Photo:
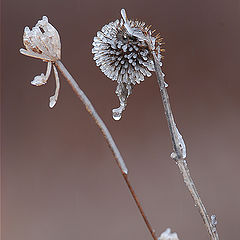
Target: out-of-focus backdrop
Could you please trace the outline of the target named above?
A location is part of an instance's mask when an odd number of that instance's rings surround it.
[[[48,99],[54,93],[55,83],[53,74],[45,86],[35,87],[30,84],[33,77],[45,71],[47,65],[39,60],[20,55],[19,50],[23,46],[22,39],[23,30],[25,26],[33,27],[42,16],[46,15],[59,32],[62,45],[62,61],[88,96],[109,128],[129,168],[129,177],[137,193],[150,220],[158,235],[168,227],[177,232],[181,240],[198,240],[209,239],[206,231],[174,161],[170,159],[171,143],[160,97],[159,89],[154,75],[135,87],[121,121],[115,122],[111,116],[111,109],[118,106],[118,100],[114,92],[116,85],[99,70],[92,58],[92,40],[96,33],[104,25],[120,17],[120,8],[126,8],[129,18],[143,20],[159,31],[164,39],[166,52],[163,63],[170,99],[177,123],[187,145],[187,157],[192,175],[202,198],[210,214],[216,214],[218,222],[217,226],[221,239],[235,239],[239,238],[240,194],[239,190],[240,178],[239,142],[240,98],[240,50],[240,2],[224,0],[198,1],[186,0],[156,1],[152,0],[140,1],[46,0],[37,1],[23,0],[2,0],[2,102],[2,205],[2,228],[3,240],[68,240],[91,239],[140,240],[151,239],[108,147],[96,125],[62,76],[59,100],[53,109],[48,108]]]

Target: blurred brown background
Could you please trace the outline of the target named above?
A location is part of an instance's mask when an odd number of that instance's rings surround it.
[[[128,106],[121,121],[115,122],[111,116],[111,109],[118,106],[118,100],[114,93],[116,85],[101,72],[92,59],[91,48],[92,39],[102,26],[120,17],[120,9],[125,7],[130,18],[143,20],[158,30],[164,38],[166,52],[163,64],[171,102],[178,126],[183,135],[187,145],[189,166],[201,196],[210,214],[216,214],[220,239],[239,239],[240,193],[239,125],[240,115],[239,104],[240,78],[239,74],[240,44],[240,1],[235,0],[185,1],[174,0],[168,1],[129,1],[125,0],[119,1],[43,0],[39,1],[21,0],[3,0],[2,5],[2,45],[1,49],[3,74],[2,89],[2,151],[3,203],[2,228],[3,240],[73,240],[86,239],[143,240],[151,238],[114,161],[111,153],[99,130],[69,86],[61,75],[61,87],[59,100],[52,110],[48,107],[48,99],[54,93],[55,81],[52,75],[48,84],[42,87],[35,87],[30,84],[33,77],[45,71],[46,66],[43,62],[20,55],[19,50],[22,46],[22,34],[25,26],[33,27],[43,15],[47,15],[50,22],[59,30],[62,46],[62,60],[88,96],[109,128],[129,168],[129,176],[149,218],[158,235],[168,227],[177,232],[180,240],[198,240],[209,239],[204,226],[174,162],[170,159],[171,143],[155,76],[147,79],[141,85],[136,86],[128,102]]]

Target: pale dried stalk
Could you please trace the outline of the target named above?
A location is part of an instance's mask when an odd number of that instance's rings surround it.
[[[56,65],[66,79],[73,89],[77,96],[78,96],[85,106],[87,110],[91,115],[102,132],[109,146],[112,151],[116,161],[122,173],[127,174],[128,170],[122,157],[110,133],[106,126],[102,120],[97,113],[90,101],[85,94],[80,88],[76,82],[59,59],[54,64]]]
[[[118,166],[120,169],[123,177],[127,185],[136,204],[153,239],[157,240],[157,238],[154,231],[145,214],[142,207],[128,178],[128,171],[123,159],[122,158],[120,153],[112,137],[106,126],[102,120],[97,113],[90,101],[85,94],[80,88],[76,82],[59,59],[54,64],[56,65],[72,88],[76,94],[78,96],[85,106],[87,110],[93,118],[98,126],[102,132],[114,156]]]
[[[212,224],[205,207],[199,195],[195,185],[190,175],[190,172],[187,165],[187,162],[182,155],[181,149],[179,147],[179,137],[176,131],[176,127],[169,100],[168,94],[165,86],[164,77],[160,64],[154,52],[152,52],[153,54],[154,61],[157,79],[160,89],[160,91],[164,107],[166,117],[171,137],[174,152],[171,156],[173,157],[177,164],[183,177],[185,183],[195,203],[195,207],[196,205],[202,218],[211,240],[219,240],[218,234],[216,228]]]

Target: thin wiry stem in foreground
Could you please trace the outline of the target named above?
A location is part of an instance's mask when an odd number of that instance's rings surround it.
[[[154,240],[158,240],[153,229],[146,216],[140,203],[128,178],[128,172],[127,168],[115,143],[111,135],[103,121],[99,116],[90,101],[85,94],[80,88],[76,82],[59,59],[54,64],[56,65],[72,88],[77,96],[79,97],[82,102],[85,106],[87,110],[95,121],[97,125],[100,129],[104,136],[113,154],[117,164],[121,171],[121,173],[127,185],[136,204],[152,237]]]
[[[164,107],[166,117],[170,133],[174,152],[171,156],[176,162],[178,166],[183,177],[185,183],[195,203],[195,206],[197,206],[206,228],[210,236],[210,240],[217,240],[219,239],[216,227],[211,221],[208,215],[205,207],[199,195],[195,185],[190,175],[190,172],[187,165],[187,161],[185,160],[181,151],[181,144],[184,142],[179,140],[180,137],[182,139],[180,134],[177,129],[174,120],[171,108],[167,91],[165,86],[164,77],[160,64],[157,58],[155,53],[153,52],[154,63],[156,72],[157,79],[160,89],[162,99]]]

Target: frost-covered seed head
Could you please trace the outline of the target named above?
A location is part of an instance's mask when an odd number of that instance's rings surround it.
[[[35,76],[31,83],[32,85],[39,86],[46,84],[49,78],[53,64],[54,73],[56,82],[56,87],[54,95],[50,97],[49,105],[50,109],[54,107],[58,98],[59,91],[60,87],[60,83],[58,73],[56,68],[54,64],[57,60],[60,60],[61,54],[61,47],[60,38],[58,33],[56,29],[48,22],[48,19],[45,15],[41,18],[43,19],[38,21],[36,25],[30,31],[29,27],[25,27],[23,37],[23,42],[26,48],[27,49],[20,49],[20,53],[24,54],[24,55],[40,59],[47,62],[47,69],[46,74],[41,73],[40,75]]]
[[[122,19],[110,23],[102,27],[101,31],[98,31],[96,37],[94,37],[92,53],[93,53],[96,64],[106,76],[115,81],[117,81],[118,85],[116,92],[119,98],[121,107],[113,110],[113,115],[114,119],[119,120],[122,112],[125,108],[128,96],[130,95],[132,87],[137,83],[139,84],[146,77],[150,77],[152,71],[155,71],[152,53],[154,50],[159,60],[161,60],[160,48],[162,39],[157,35],[153,37],[149,26],[146,26],[145,22],[128,20],[125,10],[121,9]],[[118,112],[118,116],[116,117],[116,111]]]
[[[41,59],[45,61],[50,61],[55,62],[55,61],[60,59],[61,57],[61,47],[60,38],[58,33],[56,29],[48,22],[48,18],[45,16],[43,16],[32,29],[31,31],[29,27],[25,27],[23,37],[23,42],[26,48],[27,49],[20,49],[20,52],[25,55]]]

